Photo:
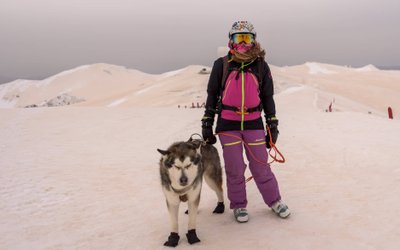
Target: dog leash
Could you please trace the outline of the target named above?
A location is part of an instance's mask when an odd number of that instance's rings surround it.
[[[221,132],[214,135],[223,135],[235,138],[242,142],[248,150],[248,151],[253,159],[257,162],[263,165],[270,164],[274,162],[283,163],[285,162],[285,159],[283,155],[276,146],[273,142],[270,129],[267,125],[267,132],[269,135],[269,142],[270,148],[268,152],[272,159],[274,159],[270,162],[265,162],[260,160],[256,157],[251,149],[251,148],[241,137],[227,133]],[[190,140],[194,139],[192,137],[196,135],[200,137],[203,142],[206,143],[206,142],[203,137],[199,134],[195,133],[191,135]],[[253,179],[253,176],[251,176],[246,179],[246,183]],[[280,158],[276,157],[279,155]]]
[[[270,129],[267,127],[268,134],[270,135],[269,138],[270,139],[269,144],[270,145],[269,154],[273,160],[267,164],[270,164],[274,162],[283,163],[285,162],[285,159],[283,155],[276,146],[273,142],[272,139]],[[217,135],[223,135],[235,138],[236,139],[237,139],[243,143],[250,153],[251,157],[256,161],[261,164],[265,164],[268,162],[264,162],[256,158],[250,147],[241,137],[227,133],[221,132],[216,134]],[[276,157],[279,155],[280,158]]]
[[[269,127],[267,125],[267,133],[268,131],[270,141],[269,142],[270,146],[269,153],[273,160],[271,163],[275,161],[279,163],[284,163],[285,161],[285,159],[283,155],[278,149],[274,143],[273,144],[271,132]],[[271,153],[272,149],[273,150],[275,154],[273,156]],[[282,159],[278,159],[277,156],[278,154],[281,158]]]
[[[273,160],[270,162],[265,162],[258,159],[254,154],[251,149],[251,148],[241,137],[227,133],[220,132],[215,135],[222,135],[232,137],[241,141],[248,150],[248,151],[253,159],[257,162],[263,165],[270,164],[274,162],[283,163],[285,162],[285,159],[283,155],[276,146],[273,142],[272,139],[271,132],[268,126],[267,127],[267,132],[269,135],[269,142],[270,148],[268,152],[271,157]],[[246,183],[250,181],[250,180],[254,178],[251,176],[246,179]],[[280,158],[276,157],[279,155]]]

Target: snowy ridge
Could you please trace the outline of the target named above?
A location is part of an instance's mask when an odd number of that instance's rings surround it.
[[[193,103],[204,103],[209,75],[200,73],[211,68],[200,65],[191,65],[181,69],[157,75],[148,74],[132,69],[110,64],[99,63],[91,65],[84,65],[61,73],[41,81],[19,80],[0,86],[0,107],[4,108],[40,106],[45,102],[56,98],[67,93],[72,98],[86,101],[74,102],[62,102],[66,105],[106,107],[161,106],[189,106]],[[316,89],[346,98],[355,100],[364,106],[370,106],[370,110],[379,110],[380,115],[386,111],[388,105],[399,106],[400,87],[395,82],[400,82],[400,71],[381,71],[370,65],[357,69],[353,69],[348,67],[310,62],[303,65],[279,67],[271,65],[275,86],[275,94],[284,93],[286,89],[295,86],[310,86]],[[386,98],[387,102],[381,102],[379,96],[368,94],[379,90]],[[350,78],[352,86],[348,86]],[[371,79],[379,79],[379,81],[371,81]],[[367,76],[364,72],[369,72]]]
[[[73,69],[67,70],[50,77],[47,78],[41,81],[38,81],[39,86],[44,85],[48,85],[52,83],[59,78],[60,78],[75,74],[81,71],[83,71],[88,69],[92,66],[88,65],[83,65]]]
[[[369,64],[370,65],[367,65],[363,67],[355,69],[356,71],[365,72],[375,71],[379,71],[379,69],[373,65]]]
[[[123,99],[119,99],[114,101],[108,105],[106,106],[109,107],[115,107],[123,103],[128,99],[125,98],[121,98]]]
[[[305,64],[309,69],[309,74],[331,74],[336,73],[325,68],[320,64],[313,62],[309,62]]]

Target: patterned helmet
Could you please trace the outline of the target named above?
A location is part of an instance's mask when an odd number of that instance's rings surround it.
[[[234,22],[230,31],[229,32],[229,38],[231,38],[233,34],[240,33],[248,33],[253,34],[254,38],[256,38],[256,32],[253,25],[250,22],[246,21],[238,21]]]

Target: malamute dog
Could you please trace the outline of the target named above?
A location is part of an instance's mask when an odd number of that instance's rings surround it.
[[[216,192],[218,199],[218,204],[212,213],[223,213],[225,209],[222,186],[222,172],[219,155],[217,149],[213,146],[205,143],[201,140],[195,140],[191,139],[186,142],[177,142],[173,144],[166,150],[157,149],[162,155],[160,162],[160,172],[162,188],[165,195],[171,223],[171,233],[164,245],[173,247],[177,246],[179,241],[178,228],[178,215],[179,205],[181,201],[185,202],[188,201],[188,211],[189,217],[187,239],[190,244],[200,242],[196,234],[196,220],[199,203],[203,177],[209,186]]]

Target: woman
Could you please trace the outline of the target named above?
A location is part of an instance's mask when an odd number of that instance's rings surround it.
[[[217,59],[214,63],[208,85],[205,115],[202,119],[202,134],[207,143],[213,144],[217,141],[212,130],[215,114],[218,113],[216,128],[223,150],[223,155],[227,180],[227,191],[230,202],[230,207],[233,211],[235,218],[238,222],[247,222],[249,218],[247,210],[246,184],[244,175],[246,167],[243,157],[243,148],[245,148],[250,170],[265,203],[281,218],[287,218],[290,214],[288,207],[282,202],[277,181],[268,163],[268,149],[270,138],[268,133],[266,137],[261,114],[263,109],[267,126],[271,132],[271,138],[274,144],[278,136],[278,120],[275,115],[275,110],[273,82],[270,70],[264,59],[265,52],[256,40],[256,32],[252,24],[246,21],[238,21],[233,24],[229,34],[229,45],[230,51],[226,57]]]

